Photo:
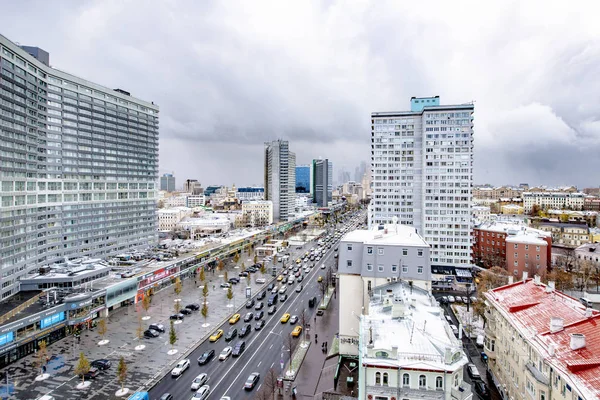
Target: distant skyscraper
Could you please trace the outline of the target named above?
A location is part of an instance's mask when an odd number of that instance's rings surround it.
[[[433,264],[466,265],[471,264],[471,193],[473,181],[473,134],[472,115],[474,111],[474,104],[440,105],[438,96],[431,98],[411,98],[411,111],[371,113],[372,125],[372,200],[369,207],[369,225],[391,223],[394,217],[398,217],[400,223],[413,225],[431,246],[431,260]]]
[[[83,256],[102,257],[123,252],[132,247],[146,247],[157,242],[156,185],[158,178],[158,106],[138,99],[121,90],[114,90],[49,67],[49,53],[35,47],[19,46],[0,35],[0,63],[3,71],[0,80],[0,104],[3,109],[0,122],[0,146],[3,150],[0,176],[2,183],[2,212],[0,218],[2,233],[0,238],[2,283],[0,290],[0,298],[4,299],[18,292],[20,279],[48,265]]]
[[[195,195],[202,194],[204,191],[202,187],[200,182],[194,179],[187,179],[184,184],[184,192],[193,194]]]
[[[321,160],[313,160],[313,188],[312,192],[313,196],[313,202],[317,204],[320,207],[327,207],[328,203],[332,201],[333,177],[333,171],[332,162],[327,159],[323,159]]]
[[[164,174],[164,175],[160,177],[160,189],[161,191],[174,192],[176,184],[174,175],[170,174]]]
[[[295,209],[295,185],[296,181],[295,172],[295,168],[296,160],[295,153],[289,151],[289,141],[278,140],[265,143],[264,164],[265,200],[271,200],[273,203],[273,218],[277,221],[287,221],[292,215]]]
[[[296,193],[310,193],[310,172],[311,168],[310,165],[300,165],[296,167],[296,190],[295,188]]]

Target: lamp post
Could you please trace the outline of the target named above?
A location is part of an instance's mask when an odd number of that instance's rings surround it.
[[[469,312],[470,301],[470,293],[471,283],[466,283],[467,302],[467,312]]]

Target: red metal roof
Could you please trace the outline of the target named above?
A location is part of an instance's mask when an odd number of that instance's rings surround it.
[[[576,299],[557,291],[547,291],[546,285],[536,285],[533,279],[497,288],[485,293],[486,298],[491,302],[509,318],[511,322],[544,356],[545,360],[563,375],[568,374],[573,380],[581,394],[588,398],[600,398],[600,315],[598,311],[592,310],[591,316],[586,316],[586,308]],[[571,334],[584,334],[586,343],[585,347],[575,350],[571,349]],[[563,318],[564,329],[554,333],[550,332],[550,321],[552,317]]]

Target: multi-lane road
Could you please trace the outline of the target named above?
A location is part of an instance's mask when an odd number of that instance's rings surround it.
[[[295,326],[300,324],[281,323],[279,319],[286,313],[299,316],[304,309],[311,324],[318,304],[309,309],[309,299],[316,297],[319,301],[322,296],[317,276],[323,276],[326,270],[320,268],[322,264],[331,267],[337,260],[333,257],[339,241],[335,241],[318,262],[310,262],[313,267],[301,283],[295,282],[287,288],[287,300],[282,302],[278,299],[277,310],[273,315],[267,315],[269,292],[263,300],[266,325],[260,330],[254,330],[256,320],[251,322],[253,329],[251,333],[242,339],[246,342],[245,351],[237,358],[230,357],[224,361],[218,361],[218,354],[227,346],[232,346],[240,339],[236,338],[230,342],[226,342],[223,337],[213,344],[205,340],[187,356],[191,362],[190,368],[178,378],[172,378],[169,374],[162,378],[150,391],[150,399],[158,399],[165,393],[171,393],[176,400],[192,398],[191,382],[199,373],[207,373],[210,392],[208,399],[219,399],[226,396],[235,399],[253,397],[256,391],[260,390],[267,372],[272,367],[278,375],[282,375],[281,363],[288,363],[289,355],[285,346],[285,342]],[[214,331],[221,328],[225,333],[232,327],[239,331],[245,324],[243,319],[245,312],[257,312],[253,309],[242,308],[239,312],[243,317],[236,324],[231,325],[226,321],[223,325],[214,327]],[[243,387],[246,380],[252,372],[259,372],[261,377],[257,386],[251,391],[245,391]],[[301,250],[292,249],[288,265],[293,265],[296,258],[317,244],[308,242]],[[211,349],[215,351],[215,356],[208,364],[200,366],[197,360],[203,353]],[[351,219],[346,226],[353,228],[363,220],[356,222]],[[296,293],[296,286],[303,284],[302,292]],[[281,287],[282,282],[273,281]],[[258,293],[252,293],[255,300]]]

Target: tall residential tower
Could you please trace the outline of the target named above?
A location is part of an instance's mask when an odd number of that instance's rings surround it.
[[[19,291],[19,279],[46,265],[82,256],[108,256],[132,247],[149,246],[157,241],[156,184],[158,177],[158,107],[151,103],[136,99],[123,90],[112,90],[50,67],[48,53],[35,47],[21,47],[0,35],[0,150],[2,165],[0,170],[1,186],[0,225],[0,298],[4,299]]]
[[[332,200],[333,176],[333,171],[332,162],[327,159],[321,159],[312,161],[312,171],[313,175],[312,184],[313,186],[311,191],[313,198],[313,202],[317,204],[318,207],[327,207]]]
[[[273,219],[276,221],[286,221],[293,215],[295,208],[295,191],[296,185],[295,168],[296,160],[295,153],[289,151],[289,142],[284,140],[277,140],[270,142],[266,142],[265,147],[264,160],[265,164],[264,171],[264,199],[273,201]]]
[[[414,226],[431,246],[431,262],[457,266],[471,264],[471,193],[473,181],[473,104],[440,105],[439,96],[426,98],[411,98],[411,111],[372,113],[371,122],[372,199],[369,209],[369,225],[390,223],[393,217],[398,217],[400,223]]]

